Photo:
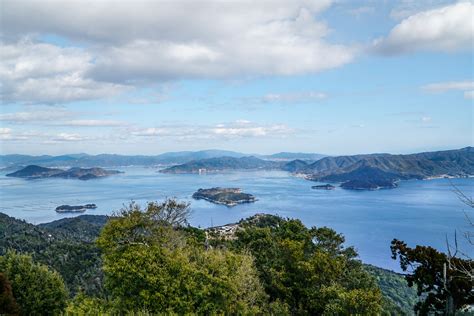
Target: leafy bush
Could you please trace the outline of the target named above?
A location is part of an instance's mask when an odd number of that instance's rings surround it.
[[[14,298],[18,304],[22,315],[56,315],[61,313],[66,306],[66,301],[68,294],[61,276],[56,272],[41,264],[34,263],[31,256],[19,254],[13,251],[8,251],[4,256],[0,256],[0,269],[10,281]]]

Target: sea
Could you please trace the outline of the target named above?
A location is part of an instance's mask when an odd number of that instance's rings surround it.
[[[319,227],[327,226],[344,235],[346,246],[354,246],[363,262],[400,272],[398,263],[391,258],[390,243],[394,238],[407,242],[409,246],[422,245],[431,246],[445,252],[447,248],[447,241],[453,245],[456,231],[459,247],[466,252],[472,251],[462,234],[470,229],[466,214],[474,218],[474,211],[462,203],[453,191],[454,186],[472,198],[474,191],[474,178],[419,180],[401,181],[396,189],[372,191],[352,191],[339,188],[332,190],[314,190],[310,186],[318,184],[281,171],[263,171],[231,172],[215,174],[161,174],[156,168],[134,167],[118,168],[125,173],[103,178],[85,181],[74,179],[59,179],[55,178],[30,180],[7,177],[0,172],[0,211],[14,217],[35,224],[54,221],[66,217],[77,216],[81,214],[61,214],[55,212],[56,207],[64,204],[75,205],[95,203],[98,207],[82,214],[113,214],[132,201],[145,206],[147,201],[160,201],[172,197],[189,202],[192,212],[189,220],[191,225],[202,228],[233,223],[258,213],[276,214],[283,217],[300,219],[305,225]],[[254,203],[230,207],[215,204],[202,200],[192,200],[192,194],[200,188],[218,187],[240,187],[244,192],[253,194],[258,200]]]

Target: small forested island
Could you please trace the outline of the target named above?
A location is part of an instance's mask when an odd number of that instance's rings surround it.
[[[87,180],[104,177],[111,175],[117,174],[122,172],[115,170],[108,170],[101,168],[71,168],[67,170],[56,168],[48,168],[35,165],[29,165],[22,169],[12,173],[5,175],[8,177],[13,177],[29,179],[56,178],[61,178],[68,179],[73,178],[81,180]]]
[[[191,196],[196,200],[203,199],[216,204],[222,204],[230,207],[235,206],[238,204],[255,202],[256,198],[252,195],[247,193],[243,193],[240,188],[226,188],[214,187],[216,188],[204,189],[200,189]]]
[[[321,190],[334,190],[335,188],[336,187],[330,184],[326,184],[324,185],[315,185],[311,187],[312,189]]]
[[[58,206],[55,210],[56,212],[61,213],[69,213],[84,212],[88,209],[95,209],[97,208],[96,204],[86,204],[84,205],[73,205],[75,206],[68,205],[64,205]]]
[[[341,188],[349,190],[371,190],[388,189],[392,189],[397,187],[399,185],[393,180],[374,179],[369,180],[365,179],[367,180],[351,180],[344,182],[340,185]]]

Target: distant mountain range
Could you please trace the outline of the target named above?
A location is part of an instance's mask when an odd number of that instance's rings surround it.
[[[224,157],[228,157],[239,158],[249,156],[248,154],[230,151],[216,150],[204,150],[202,151],[188,151],[164,153],[156,156],[102,154],[98,155],[78,154],[74,154],[55,156],[44,155],[40,156],[19,155],[15,154],[9,155],[0,155],[0,167],[10,170],[14,170],[29,165],[39,165],[47,167],[98,167],[137,166],[157,166],[183,164],[195,160]],[[270,160],[287,161],[295,159],[300,159],[313,162],[326,156],[321,154],[301,153],[293,153],[284,152],[271,155],[253,155],[264,160]]]
[[[289,161],[275,161],[265,160],[255,157],[225,157],[197,160],[160,170],[164,173],[191,173],[216,172],[230,170],[262,170],[278,169],[302,175],[309,180],[324,182],[335,182],[342,183],[341,187],[348,189],[368,189],[391,188],[396,187],[397,180],[418,179],[424,179],[438,177],[464,177],[474,175],[474,147],[468,147],[458,150],[439,151],[405,155],[376,154],[330,157],[326,157],[311,163],[300,159]]]
[[[263,156],[248,156],[241,153],[228,151],[210,150],[194,152],[181,152],[167,153],[156,156],[126,156],[105,154],[93,156],[85,154],[81,154],[57,156],[34,156],[12,155],[0,156],[0,163],[9,167],[18,169],[24,164],[29,164],[34,160],[34,165],[7,175],[12,176],[33,178],[38,177],[57,177],[86,179],[100,176],[108,171],[98,168],[81,169],[77,167],[88,166],[103,166],[108,167],[133,165],[166,167],[159,172],[172,174],[218,172],[234,170],[281,170],[300,175],[309,180],[334,183],[341,183],[341,188],[352,189],[369,189],[392,188],[396,187],[399,180],[416,179],[425,179],[439,177],[465,177],[474,175],[474,147],[467,147],[463,149],[432,152],[426,152],[406,155],[374,154],[328,157],[317,154],[293,153],[281,153]],[[67,170],[42,167],[43,166],[76,166]]]
[[[77,167],[66,170],[55,168],[48,168],[35,165],[30,165],[15,172],[5,175],[8,177],[14,177],[30,179],[51,178],[63,178],[67,179],[72,178],[76,178],[80,180],[88,180],[107,176],[120,173],[119,171],[113,170],[107,170],[100,168],[77,168]]]

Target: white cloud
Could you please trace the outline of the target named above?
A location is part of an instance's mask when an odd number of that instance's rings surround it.
[[[270,136],[270,137],[282,135],[286,135],[292,133],[292,130],[285,125],[271,125],[261,126],[251,125],[250,123],[242,124],[237,122],[234,124],[227,125],[223,124],[219,125],[211,129],[212,133],[216,135],[221,136],[228,138],[241,137],[259,137]]]
[[[362,6],[352,9],[348,10],[349,14],[350,14],[358,18],[362,17],[363,15],[372,14],[375,12],[375,8],[371,6]]]
[[[53,45],[41,43],[35,43],[29,40],[24,40],[10,44],[0,43],[0,76],[2,80],[2,87],[0,96],[5,103],[14,102],[41,104],[50,104],[67,102],[102,98],[114,95],[120,92],[125,91],[126,87],[118,84],[103,82],[99,82],[85,76],[86,72],[93,66],[92,55],[79,49],[73,48],[61,48]]]
[[[422,89],[427,91],[430,92],[439,93],[446,92],[452,90],[469,90],[474,89],[474,81],[461,81],[453,82],[455,81],[451,82],[448,82],[434,83],[423,86]]]
[[[434,9],[438,7],[449,5],[453,0],[401,0],[396,3],[390,12],[390,17],[395,20],[401,20],[420,12]]]
[[[87,48],[81,50],[55,47],[51,54],[44,54],[44,50],[51,52],[54,48],[41,46],[20,47],[18,51],[26,51],[39,56],[33,70],[26,67],[24,78],[33,78],[33,82],[24,79],[10,83],[11,99],[27,101],[38,100],[63,102],[114,95],[125,85],[135,86],[159,81],[186,78],[228,78],[273,75],[287,75],[313,73],[340,66],[351,61],[356,53],[356,48],[331,43],[325,39],[330,30],[326,23],[317,19],[318,14],[330,6],[332,0],[314,1],[309,0],[243,1],[155,1],[141,0],[133,2],[104,0],[87,2],[76,0],[62,2],[50,1],[2,0],[3,11],[9,13],[3,15],[3,37],[11,42],[26,35],[38,38],[38,34],[53,34],[76,42]],[[31,77],[33,71],[40,72],[38,65],[44,65],[45,76]],[[49,59],[54,65],[63,63],[66,67],[47,67]],[[59,69],[70,69],[57,75],[53,75]],[[12,61],[11,66],[19,65],[21,61]],[[9,72],[20,72],[14,67]]]
[[[58,120],[66,118],[73,116],[73,113],[60,108],[48,108],[46,107],[41,110],[25,112],[20,112],[6,113],[0,114],[0,121],[12,122],[13,123],[35,122],[48,121]]]
[[[194,40],[221,39],[238,30],[244,30],[276,20],[285,20],[298,14],[302,7],[316,14],[330,6],[331,0],[314,1],[310,0],[298,0],[294,1],[276,0],[271,2],[246,0],[240,1],[224,1],[212,0],[195,2],[191,0],[163,1],[146,0],[128,1],[117,1],[111,0],[91,1],[75,0],[65,1],[43,0],[2,0],[2,6],[3,12],[9,13],[2,16],[4,32],[11,37],[20,36],[24,34],[35,33],[55,34],[76,40],[101,42],[107,42],[115,45],[137,39],[159,40],[165,42],[190,42]]]
[[[464,91],[464,99],[472,99],[473,97],[474,85],[474,81],[453,81],[451,82],[446,82],[434,83],[422,86],[422,90],[432,93],[444,93],[450,91]]]
[[[465,91],[464,94],[464,98],[467,99],[474,99],[474,90],[470,90],[472,91]]]
[[[69,120],[71,121],[67,121],[55,123],[53,125],[71,126],[74,127],[114,127],[125,126],[129,124],[127,123],[122,121],[110,120]]]
[[[51,140],[57,142],[75,142],[87,140],[88,138],[75,133],[59,133],[59,134],[52,138]]]
[[[458,3],[418,13],[408,17],[394,27],[386,38],[379,39],[374,42],[374,48],[376,52],[388,55],[406,53],[417,51],[434,51],[451,52],[463,50],[471,50],[473,41],[473,28],[474,4],[470,2],[460,2]]]
[[[270,102],[291,103],[303,103],[316,101],[321,100],[327,98],[327,94],[322,92],[310,91],[306,92],[284,93],[270,93],[266,95],[262,98],[263,102]]]
[[[0,128],[0,135],[7,135],[11,134],[11,130],[12,132],[11,128]]]
[[[224,123],[213,126],[180,125],[155,127],[140,129],[135,129],[130,132],[131,135],[139,137],[171,137],[179,140],[186,139],[223,139],[249,137],[277,137],[286,136],[293,133],[295,131],[283,124],[258,124],[245,120],[238,120],[231,123]]]
[[[4,141],[23,141],[28,140],[31,136],[35,137],[37,133],[28,132],[18,133],[14,131],[10,128],[0,128],[0,139]]]

